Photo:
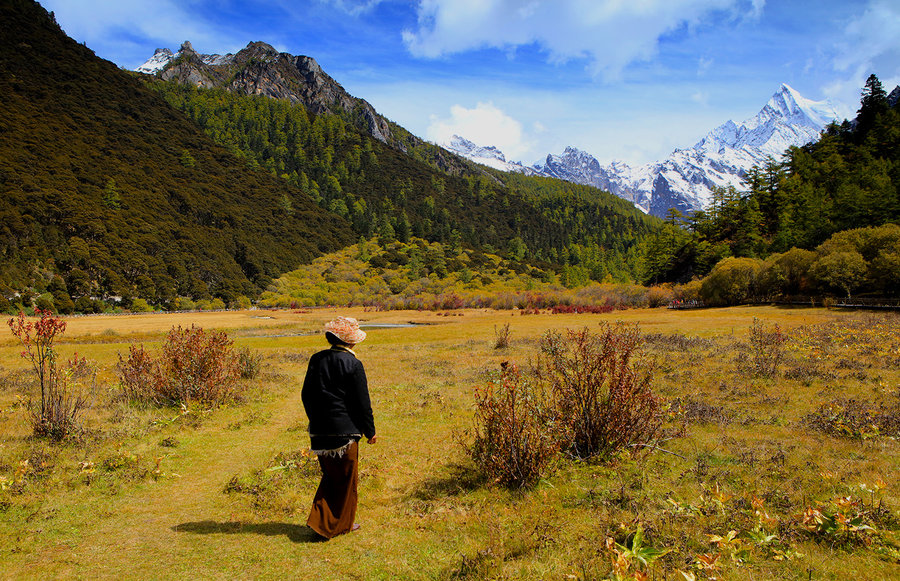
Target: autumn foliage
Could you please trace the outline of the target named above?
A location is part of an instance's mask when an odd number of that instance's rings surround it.
[[[473,441],[466,446],[468,454],[487,477],[498,483],[511,487],[526,487],[534,485],[549,471],[554,456],[562,450],[579,459],[610,460],[626,449],[644,446],[655,437],[662,420],[659,404],[650,388],[651,374],[649,369],[635,363],[640,344],[640,334],[637,328],[623,325],[607,326],[598,334],[586,329],[578,331],[549,332],[541,339],[541,354],[529,374],[521,371],[514,365],[506,362],[501,373],[484,387],[476,389]]]
[[[57,363],[57,355],[53,347],[54,339],[65,331],[66,323],[50,311],[34,310],[39,319],[35,322],[29,321],[21,311],[17,317],[8,319],[8,324],[12,332],[24,347],[21,356],[29,360],[37,377],[40,389],[40,405],[33,401],[29,406],[29,416],[35,435],[61,440],[78,431],[81,412],[87,407],[90,398],[81,390],[87,379],[92,385],[95,373],[87,361],[76,354],[61,368]]]
[[[183,328],[179,327],[170,330],[159,355],[155,356],[146,350],[143,345],[131,345],[127,358],[120,355],[117,370],[124,396],[130,401],[148,402],[160,405],[185,405],[196,402],[206,405],[216,405],[236,399],[239,395],[238,379],[242,376],[239,359],[233,348],[233,343],[223,331],[206,331],[199,327]]]

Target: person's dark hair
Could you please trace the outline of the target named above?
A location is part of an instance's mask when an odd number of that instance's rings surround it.
[[[331,332],[325,331],[325,337],[329,344],[333,346],[349,346],[350,344],[343,341]]]

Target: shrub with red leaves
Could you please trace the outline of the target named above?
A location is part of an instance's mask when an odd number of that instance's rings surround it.
[[[636,365],[634,359],[640,345],[640,334],[637,326],[605,325],[598,335],[586,329],[579,331],[549,332],[541,339],[541,355],[535,367],[536,377],[545,384],[554,401],[555,417],[568,428],[562,447],[577,457],[609,459],[624,448],[648,443],[656,435],[662,420],[658,401],[650,389],[651,371]]]
[[[30,421],[35,434],[57,440],[62,440],[80,429],[79,417],[89,403],[89,398],[80,389],[82,383],[90,377],[92,388],[96,373],[84,358],[79,358],[77,353],[61,369],[57,364],[53,343],[57,336],[66,330],[66,322],[49,310],[34,309],[39,319],[35,322],[29,321],[21,311],[16,318],[9,318],[8,324],[12,332],[25,348],[21,356],[30,361],[39,383],[41,399],[39,408],[34,404],[29,404]]]
[[[238,355],[234,352],[233,343],[223,331],[207,331],[195,326],[188,329],[179,326],[169,332],[159,357],[155,358],[144,349],[143,345],[131,346],[127,359],[120,354],[117,369],[124,396],[131,401],[150,402],[159,405],[177,405],[197,402],[207,405],[217,405],[236,399],[239,395],[239,379],[241,375]]]

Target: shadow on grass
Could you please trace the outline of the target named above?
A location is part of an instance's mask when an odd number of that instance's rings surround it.
[[[219,522],[206,520],[206,521],[182,523],[171,528],[177,532],[186,532],[196,534],[252,534],[270,536],[276,536],[283,535],[293,542],[297,543],[308,542],[318,542],[324,539],[304,525],[275,522],[257,523],[246,523],[237,521]]]
[[[410,491],[409,497],[418,500],[431,501],[447,497],[459,496],[473,491],[486,485],[488,480],[472,464],[458,463],[452,463],[440,467],[435,474],[418,483],[416,487]]]

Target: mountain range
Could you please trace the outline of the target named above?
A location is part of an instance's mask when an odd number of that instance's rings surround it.
[[[543,162],[529,166],[508,160],[497,147],[478,145],[456,134],[440,148],[432,147],[382,116],[365,100],[350,96],[339,83],[326,74],[312,57],[280,53],[264,42],[252,42],[236,54],[200,54],[186,41],[177,52],[161,47],[136,71],[198,87],[223,87],[230,91],[251,95],[263,95],[302,104],[314,113],[335,112],[376,139],[405,153],[415,150],[435,167],[456,175],[473,173],[456,156],[446,155],[445,150],[469,160],[501,171],[556,178],[605,190],[631,202],[645,213],[662,217],[672,208],[687,214],[708,206],[715,188],[734,187],[742,190],[744,176],[754,166],[763,166],[770,160],[778,161],[788,147],[804,145],[815,140],[826,126],[840,118],[832,102],[809,100],[784,83],[756,116],[739,123],[729,120],[711,131],[693,147],[676,150],[664,160],[635,166],[617,160],[603,166],[592,154],[569,146],[560,155],[548,154]]]
[[[321,255],[376,236],[385,244],[414,237],[445,244],[453,252],[462,248],[509,257],[508,270],[538,268],[547,278],[569,265],[569,281],[635,279],[640,244],[659,224],[625,201],[594,188],[495,172],[418,138],[376,113],[367,102],[350,95],[311,58],[280,53],[265,43],[251,43],[237,54],[214,57],[200,55],[187,43],[175,54],[157,51],[155,75],[124,71],[66,35],[52,15],[33,0],[0,1],[0,133],[0,311],[37,306],[68,312],[99,311],[140,298],[163,308],[178,308],[183,299],[247,303],[281,275]]]
[[[790,146],[801,146],[817,139],[826,125],[841,118],[831,102],[809,100],[784,83],[755,117],[739,123],[729,120],[711,131],[702,139],[690,148],[676,150],[664,160],[635,166],[619,161],[603,165],[589,153],[568,146],[561,155],[548,155],[543,163],[530,166],[508,161],[497,148],[479,146],[459,136],[454,136],[444,147],[478,163],[502,170],[556,178],[600,188],[632,202],[643,211],[658,216],[664,216],[671,207],[687,213],[706,207],[711,202],[713,189],[732,186],[742,190],[744,176],[754,166],[763,166],[771,159],[778,161]]]

